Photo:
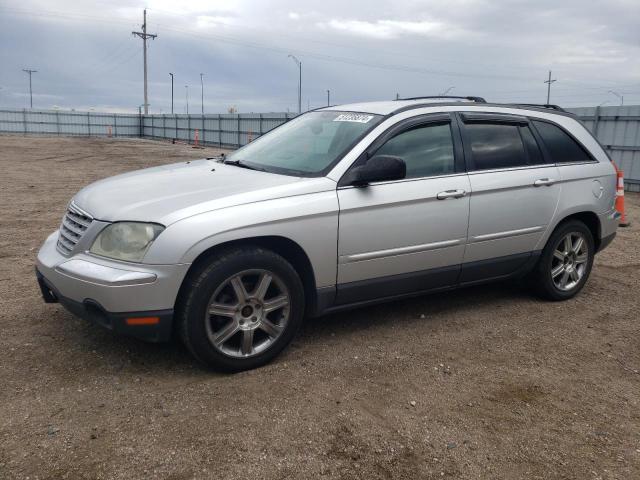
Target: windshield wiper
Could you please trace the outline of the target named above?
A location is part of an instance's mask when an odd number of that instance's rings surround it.
[[[223,164],[236,166],[242,168],[253,170],[257,171],[266,172],[266,170],[262,168],[249,165],[245,163],[240,160],[229,160],[223,159],[222,162]]]

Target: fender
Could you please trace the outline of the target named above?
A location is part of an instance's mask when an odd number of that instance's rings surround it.
[[[284,237],[298,244],[305,252],[314,268],[315,281],[318,288],[335,285],[337,262],[338,220],[339,206],[334,182],[334,188],[326,191],[235,206],[195,215],[171,224],[158,238],[151,247],[144,259],[144,263],[161,264],[190,264],[203,252],[222,243],[253,237],[270,236]]]

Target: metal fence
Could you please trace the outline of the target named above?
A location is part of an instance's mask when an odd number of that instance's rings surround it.
[[[573,108],[568,110],[577,115],[582,122],[587,126],[604,147],[612,159],[624,172],[626,190],[640,192],[640,105],[632,106],[606,106]]]
[[[296,116],[292,113],[221,114],[189,115],[159,115],[111,114],[106,113],[24,109],[20,110],[0,109],[0,133],[93,136],[140,137],[159,139],[176,139],[190,143],[194,142],[197,134],[199,143],[234,148],[243,145],[281,124]],[[575,114],[594,134],[618,166],[624,170],[626,189],[640,192],[640,106],[610,106],[573,108],[568,110]]]
[[[140,137],[141,116],[133,114],[112,114],[93,112],[84,112],[49,110],[32,110],[28,109],[18,110],[1,109],[0,114],[0,133],[61,135],[70,136],[103,136]]]
[[[252,140],[296,116],[292,113],[249,113],[244,114],[162,115],[147,115],[143,117],[142,136],[148,138],[178,139],[184,141],[195,142],[196,134],[198,138],[198,142],[207,145],[215,145],[225,147],[238,147],[244,145]]]

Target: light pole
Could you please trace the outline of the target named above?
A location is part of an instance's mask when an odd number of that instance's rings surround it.
[[[187,85],[185,85],[186,95],[186,113],[188,116],[189,112],[189,86]]]
[[[330,106],[330,90],[327,90],[327,106]]]
[[[29,77],[29,82],[30,102],[30,106],[31,110],[33,108],[32,89],[32,74],[38,72],[35,70],[27,69],[23,69],[24,72],[28,73]]]
[[[610,90],[609,89],[609,93],[613,94],[614,95],[620,99],[620,105],[622,106],[624,103],[624,99],[623,95],[620,94],[614,91]]]
[[[438,95],[441,96],[446,96],[449,92],[455,88],[455,86],[450,86],[443,92]]]
[[[293,55],[289,53],[288,57],[293,59],[292,60],[298,65],[299,70],[298,89],[298,112],[300,115],[301,111],[301,107],[302,103],[301,103],[302,81],[302,64],[300,60]]]
[[[174,112],[174,74],[170,72],[169,74],[171,77],[171,113],[173,116]]]
[[[203,91],[203,73],[200,73],[201,87],[201,114],[204,115],[204,107],[203,98],[204,100]]]

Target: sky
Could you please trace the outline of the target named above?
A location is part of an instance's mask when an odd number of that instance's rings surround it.
[[[546,103],[548,70],[552,70],[551,102],[565,107],[607,105],[640,104],[640,0],[534,0],[261,0],[149,0],[145,1],[51,0],[0,0],[0,107],[29,108],[29,76],[22,69],[38,70],[33,75],[33,109],[53,108],[133,113],[144,102],[142,41],[130,33],[141,29],[143,8],[147,8],[148,32],[159,35],[149,42],[148,59],[150,113],[171,113],[171,71],[174,75],[174,112],[185,113],[188,93],[189,113],[223,113],[233,106],[240,112],[296,112],[298,67],[289,54],[302,61],[302,110],[327,105],[327,89],[332,104],[443,94],[481,96],[492,102]]]

